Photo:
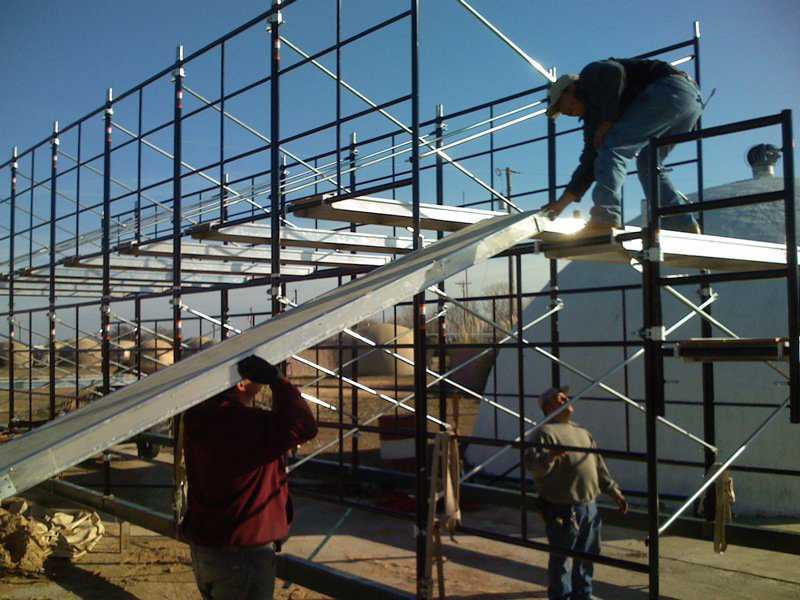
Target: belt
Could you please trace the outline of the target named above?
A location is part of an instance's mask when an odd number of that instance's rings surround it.
[[[227,546],[215,547],[212,549],[225,553],[238,553],[244,551],[258,550],[265,549],[270,549],[276,552],[280,552],[277,542],[270,542],[272,543],[254,546]]]

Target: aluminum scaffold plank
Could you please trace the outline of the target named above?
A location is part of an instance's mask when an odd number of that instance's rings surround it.
[[[74,412],[60,417],[4,445],[0,465],[0,499],[22,492],[71,466],[144,430],[232,386],[239,378],[235,367],[239,360],[254,353],[275,364],[378,312],[499,253],[534,235],[537,230],[536,213],[528,212],[501,217],[476,224],[316,298],[299,308],[285,312],[256,327],[111,394]]]

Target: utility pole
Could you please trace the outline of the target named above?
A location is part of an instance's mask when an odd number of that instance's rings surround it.
[[[460,282],[456,282],[455,286],[456,285],[460,287],[462,294],[462,298],[469,297],[469,285],[468,270],[464,270],[464,281]]]
[[[515,274],[513,261],[514,257],[508,256],[508,280],[509,284],[508,291],[509,296],[508,313],[509,320],[506,327],[512,328],[514,321],[514,302],[513,297],[515,289]],[[520,172],[514,170],[509,167],[495,169],[495,173],[498,177],[505,174],[506,184],[506,196],[511,202],[512,190],[512,174],[520,174]],[[507,209],[510,214],[511,211],[511,205],[507,205]]]

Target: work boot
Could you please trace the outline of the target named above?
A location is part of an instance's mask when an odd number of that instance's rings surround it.
[[[622,228],[621,224],[590,219],[582,229],[575,233],[576,236],[585,237],[589,237],[609,235],[613,232],[614,229],[620,229]]]

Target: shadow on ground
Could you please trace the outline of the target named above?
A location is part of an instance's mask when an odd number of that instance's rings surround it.
[[[86,600],[101,598],[105,600],[137,600],[137,597],[129,592],[90,570],[84,569],[68,560],[60,559],[50,559],[45,564],[46,575],[49,580],[75,595]]]

